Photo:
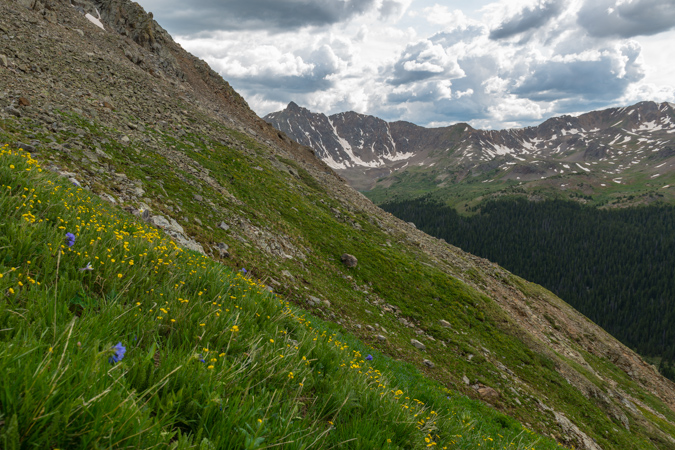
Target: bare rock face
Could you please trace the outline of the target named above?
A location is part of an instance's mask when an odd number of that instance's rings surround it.
[[[488,386],[485,386],[481,385],[477,390],[479,395],[483,398],[487,400],[495,400],[499,398],[499,393],[494,389]]]
[[[205,254],[203,247],[193,239],[185,235],[185,232],[182,226],[172,218],[168,219],[160,215],[155,215],[150,218],[150,222],[157,227],[162,229],[178,243],[189,249],[200,253]]]
[[[464,123],[441,128],[424,128],[404,121],[388,122],[373,116],[349,112],[327,115],[312,112],[292,102],[283,110],[269,114],[263,119],[301,144],[312,147],[318,156],[359,190],[371,190],[377,181],[385,184],[396,183],[388,175],[415,167],[415,171],[428,170],[441,174],[445,170],[456,173],[459,181],[468,174],[475,176],[498,170],[504,171],[507,178],[527,182],[574,172],[595,174],[636,161],[641,162],[642,167],[651,165],[658,153],[673,147],[675,122],[671,121],[675,106],[669,103],[642,102],[627,108],[613,108],[601,111],[594,111],[575,117],[566,115],[552,118],[535,127],[504,130],[477,130]],[[630,151],[623,144],[638,135],[643,144]],[[646,156],[637,149],[650,144],[656,147],[653,155]],[[565,154],[569,161],[579,162],[571,165],[559,160],[559,154]],[[439,178],[439,187],[444,187],[444,178]]]
[[[346,253],[342,255],[341,259],[345,266],[352,268],[356,267],[358,263],[358,261],[356,257],[350,254]]]
[[[94,6],[97,14],[100,13],[102,21],[108,26],[122,35],[130,38],[140,46],[159,56],[160,60],[159,64],[163,70],[180,79],[184,79],[185,75],[176,58],[170,50],[170,46],[176,45],[170,35],[154,21],[152,13],[146,13],[138,3],[119,0],[94,0],[90,2],[80,0],[79,4],[85,9],[89,4]],[[127,49],[128,59],[141,66],[146,61],[137,53]]]
[[[422,343],[419,341],[415,339],[411,339],[411,344],[415,347],[420,350],[426,350],[426,346]]]
[[[581,445],[588,450],[603,450],[591,438],[582,431],[563,414],[562,413],[554,412],[555,419],[561,427],[566,441],[569,442],[575,442]]]

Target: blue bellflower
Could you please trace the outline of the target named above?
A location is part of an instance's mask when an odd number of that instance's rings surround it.
[[[368,354],[365,359],[365,360],[370,361],[374,360],[373,359],[373,356],[370,354]]]
[[[72,247],[74,245],[76,237],[75,236],[75,235],[69,232],[70,233],[66,233],[65,239],[68,246],[68,247]]]
[[[122,342],[118,342],[118,344],[117,344],[113,347],[114,353],[109,359],[109,363],[113,364],[120,361],[124,357],[126,350],[126,348],[120,343]]]

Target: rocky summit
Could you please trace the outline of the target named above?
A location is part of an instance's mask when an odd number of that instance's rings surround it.
[[[513,275],[496,265],[455,248],[382,211],[345,182],[346,169],[387,173],[402,166],[454,157],[464,174],[489,166],[517,176],[520,166],[547,173],[594,170],[595,162],[617,167],[608,176],[617,179],[633,160],[658,160],[660,174],[668,164],[671,105],[644,104],[602,113],[602,126],[583,117],[555,119],[544,128],[480,133],[463,124],[437,131],[350,114],[315,120],[293,104],[288,110],[306,119],[281,132],[254,114],[241,96],[204,62],[183,50],[140,5],[126,0],[1,0],[0,9],[0,142],[27,154],[72,189],[99,197],[128,220],[163,233],[196,258],[204,255],[243,276],[254,277],[295,309],[303,309],[294,323],[323,322],[329,329],[373,353],[357,364],[383,364],[377,369],[403,384],[422,374],[439,397],[436,412],[477,399],[501,416],[492,422],[511,430],[547,449],[559,445],[593,450],[675,448],[675,385],[632,351],[548,291]],[[129,394],[118,406],[147,405],[164,414],[156,439],[174,439],[173,448],[190,448],[186,437],[194,421],[173,419],[197,411],[195,422],[228,409],[226,401],[202,414],[215,397],[198,402],[185,399],[180,411],[167,413],[181,393],[171,384],[191,377],[180,372],[207,362],[202,323],[195,324],[195,335],[180,340],[188,325],[157,325],[151,346],[144,338],[123,357],[131,372],[115,372],[115,384],[132,377],[163,371],[158,383],[159,405],[132,396],[153,386],[126,386]],[[86,261],[70,275],[92,275],[91,290],[58,283],[58,294],[72,292],[62,343],[78,323],[121,296],[120,290],[102,291],[106,282]],[[448,414],[458,427],[451,442],[493,448],[506,431],[479,437],[489,413],[468,413]],[[56,412],[5,410],[5,396],[0,396],[0,438],[21,445],[36,421]],[[302,421],[316,403],[329,369],[335,392],[344,385],[338,363],[334,367],[312,366],[314,389],[292,397],[298,407],[280,420]],[[260,367],[254,357],[265,343],[299,347],[282,329],[276,335],[233,344],[241,369],[231,383]],[[318,437],[353,443],[360,436],[342,435],[341,422],[319,415],[306,423]],[[239,422],[223,432],[241,438],[249,448],[262,448],[261,437],[248,430],[265,430],[262,417],[253,417],[247,429]],[[2,315],[16,321],[32,306],[8,296],[24,290],[2,284],[2,299],[13,302]],[[197,302],[205,292],[199,285],[206,262],[189,271],[194,289],[178,300]],[[186,361],[166,370],[173,356],[166,346],[186,341]],[[3,352],[20,343],[23,335],[7,339],[14,327],[0,325]],[[260,317],[251,314],[251,322],[226,325],[231,336],[254,329]],[[22,262],[2,256],[3,284]],[[334,409],[359,410],[355,388]],[[68,370],[68,357],[32,370]],[[73,426],[63,410],[51,433]],[[555,165],[534,162],[545,155],[569,155]],[[294,377],[292,370],[274,383],[282,392]],[[598,133],[609,141],[590,150],[589,137]],[[170,263],[159,253],[148,276]],[[428,431],[417,444],[405,448],[421,448],[436,438]],[[206,431],[193,432],[203,448],[210,448]],[[643,138],[650,146],[639,154],[630,147]],[[240,397],[270,381],[241,386]],[[128,302],[146,302],[150,286]],[[86,399],[93,409],[101,397],[95,392]],[[15,176],[3,159],[2,176]],[[392,402],[404,398],[403,391],[392,390]],[[174,286],[157,284],[157,292],[170,292]],[[0,251],[14,248],[0,236]],[[104,380],[111,373],[92,363]],[[21,270],[51,286],[31,269]],[[543,142],[555,134],[560,145]],[[93,307],[86,303],[98,295],[102,299]],[[142,326],[155,326],[155,313]],[[39,351],[50,355],[52,348],[45,344]],[[51,408],[49,388],[43,406]],[[271,407],[259,404],[261,416]],[[285,440],[263,445],[290,445]],[[407,431],[416,433],[415,418]],[[460,440],[475,435],[473,444]]]

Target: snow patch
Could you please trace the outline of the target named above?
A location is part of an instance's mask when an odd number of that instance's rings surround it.
[[[96,10],[98,17],[99,18],[96,18],[90,14],[88,12],[85,16],[86,20],[87,19],[92,23],[100,28],[105,31],[105,29],[101,21],[101,17],[99,12],[97,8]]]
[[[513,152],[513,150],[505,146],[498,144],[493,144],[493,147],[497,155],[505,155],[509,154]]]
[[[371,168],[375,168],[380,166],[377,161],[369,162],[363,161],[362,159],[355,155],[348,141],[340,136],[336,128],[330,118],[327,119],[339,144],[347,155],[353,164],[357,165]]]

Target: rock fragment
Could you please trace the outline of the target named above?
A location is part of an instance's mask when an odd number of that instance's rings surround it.
[[[345,253],[341,256],[341,259],[344,265],[350,268],[353,268],[357,266],[358,262],[357,258],[351,254]]]
[[[413,346],[420,350],[426,350],[426,346],[422,343],[419,341],[415,339],[411,339],[411,341],[410,341]]]

